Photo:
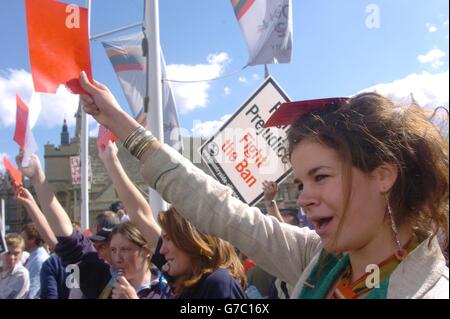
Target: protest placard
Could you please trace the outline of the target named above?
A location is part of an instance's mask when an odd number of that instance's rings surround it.
[[[250,205],[257,203],[263,197],[262,184],[265,180],[271,180],[280,183],[289,175],[291,170],[287,155],[288,151],[286,141],[288,126],[264,128],[265,121],[276,111],[281,104],[290,100],[273,78],[269,76],[256,91],[252,94],[226,123],[220,128],[218,132],[201,146],[200,151],[202,157],[215,177],[222,183],[230,187],[238,198]]]

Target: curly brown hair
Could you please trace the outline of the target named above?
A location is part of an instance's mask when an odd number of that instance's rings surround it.
[[[444,139],[439,130],[427,117],[423,109],[414,103],[404,106],[395,105],[391,100],[376,93],[363,93],[353,97],[341,105],[324,110],[317,110],[301,116],[291,127],[288,135],[289,149],[289,157],[297,145],[306,138],[315,140],[335,150],[345,165],[355,167],[366,173],[370,172],[384,163],[396,164],[398,171],[398,177],[389,194],[389,203],[394,214],[395,220],[399,225],[405,224],[411,227],[419,239],[444,234],[448,244],[448,191],[449,187],[448,170],[448,141]],[[349,200],[348,183],[345,187],[346,208]],[[347,168],[346,180],[350,174]]]

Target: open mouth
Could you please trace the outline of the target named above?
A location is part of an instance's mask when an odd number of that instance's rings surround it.
[[[334,217],[329,217],[327,218],[321,218],[318,222],[318,229],[323,228],[330,223],[330,222],[333,218]]]
[[[319,235],[323,234],[327,227],[333,219],[335,217],[326,217],[322,218],[319,218],[313,221],[312,221],[316,231]]]

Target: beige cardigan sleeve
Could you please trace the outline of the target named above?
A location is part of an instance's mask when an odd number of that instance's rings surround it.
[[[272,217],[263,215],[258,208],[251,207],[232,196],[232,192],[230,188],[223,185],[199,169],[169,146],[165,145],[142,163],[141,172],[146,182],[160,193],[163,198],[174,206],[180,213],[194,224],[200,231],[217,236],[226,240],[250,257],[262,268],[273,275],[291,284],[295,284],[305,268],[321,247],[320,239],[316,233],[306,228],[301,228],[282,223]]]

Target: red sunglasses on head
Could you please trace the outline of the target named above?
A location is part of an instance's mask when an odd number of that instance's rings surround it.
[[[319,110],[323,109],[332,108],[336,109],[348,101],[349,98],[345,97],[337,97],[333,98],[329,98],[309,100],[290,102],[283,103],[272,115],[263,127],[283,126],[292,124],[295,121],[301,116],[314,110]]]

